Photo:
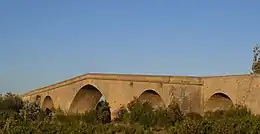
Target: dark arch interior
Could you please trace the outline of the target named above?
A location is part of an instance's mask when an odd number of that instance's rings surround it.
[[[147,90],[143,92],[138,98],[139,101],[146,102],[146,101],[150,103],[153,107],[164,106],[163,100],[162,99],[159,94],[152,90]]]
[[[53,101],[50,96],[46,96],[42,104],[42,108],[45,109],[53,109],[54,107]]]
[[[78,91],[78,92],[74,98],[69,109],[69,112],[76,113],[84,113],[94,109],[97,107],[99,102],[100,102],[102,97],[102,93],[95,87],[91,85],[87,85],[83,87]]]
[[[206,112],[209,111],[226,110],[233,106],[233,102],[232,101],[226,94],[222,93],[216,93],[210,97],[207,101],[205,105],[204,111]]]

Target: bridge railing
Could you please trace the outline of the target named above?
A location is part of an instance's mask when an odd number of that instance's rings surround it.
[[[56,88],[71,84],[84,80],[88,79],[105,80],[116,80],[123,81],[142,82],[160,83],[179,84],[197,85],[201,85],[204,83],[203,82],[199,77],[187,76],[173,76],[153,75],[143,75],[123,74],[104,74],[92,73],[88,73],[90,74],[86,74],[82,75],[54,84],[41,88],[34,90],[31,91],[22,95],[23,96],[32,95],[37,93],[42,92],[48,91]]]

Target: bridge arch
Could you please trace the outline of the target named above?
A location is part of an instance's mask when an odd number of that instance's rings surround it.
[[[138,100],[143,102],[148,101],[153,107],[157,107],[164,106],[164,102],[160,95],[155,91],[150,89],[149,90],[145,90],[145,91],[141,93],[141,95],[137,98]]]
[[[78,91],[73,98],[69,108],[69,112],[72,113],[84,113],[88,111],[93,110],[98,106],[98,104],[102,98],[103,97],[104,97],[102,93],[99,89],[94,86],[90,84],[88,84],[79,89]]]
[[[49,109],[53,109],[54,108],[54,104],[52,98],[50,96],[46,96],[43,101],[42,106],[43,109],[47,109],[48,108]]]
[[[225,93],[221,92],[217,92],[215,93],[206,101],[204,109],[204,112],[211,111],[221,110],[225,110],[229,108],[234,106],[234,104],[230,97]]]

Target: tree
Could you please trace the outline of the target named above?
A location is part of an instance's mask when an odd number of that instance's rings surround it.
[[[253,57],[252,70],[252,74],[260,74],[260,47],[257,43],[256,45],[253,49]]]
[[[110,109],[109,104],[108,102],[102,100],[102,101],[99,102],[96,108],[96,110],[97,120],[101,123],[105,124],[106,123],[110,123],[111,121],[111,113]]]

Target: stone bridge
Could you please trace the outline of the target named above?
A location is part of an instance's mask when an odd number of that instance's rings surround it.
[[[23,95],[23,100],[35,101],[39,101],[42,108],[59,108],[67,112],[77,112],[81,113],[95,108],[100,100],[101,97],[103,96],[110,106],[111,114],[112,112],[112,119],[114,114],[121,106],[125,106],[136,97],[140,100],[145,100],[150,101],[153,106],[167,106],[172,101],[177,102],[183,112],[195,112],[203,115],[204,111],[213,111],[217,109],[224,109],[236,104],[244,105],[251,109],[252,112],[256,114],[260,114],[260,75],[243,75],[221,76],[202,77],[180,76],[169,76],[147,75],[114,74],[97,74],[90,73],[70,79],[45,87],[31,91]]]

